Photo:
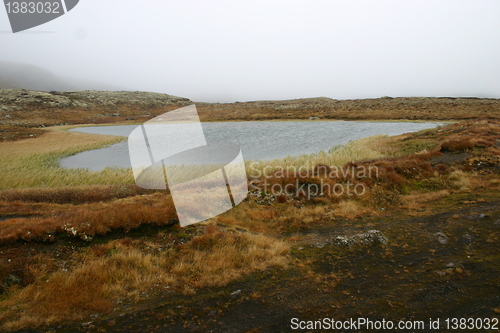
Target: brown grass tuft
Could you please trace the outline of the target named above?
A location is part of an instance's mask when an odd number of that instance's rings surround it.
[[[0,201],[6,201],[8,202],[17,201],[43,203],[70,204],[79,204],[97,202],[110,201],[116,199],[134,196],[154,193],[154,191],[141,188],[135,185],[121,185],[105,186],[101,185],[99,186],[82,186],[66,187],[44,188],[11,189],[0,191]]]
[[[109,204],[101,203],[82,205],[63,212],[57,216],[32,218],[21,218],[4,221],[0,230],[0,243],[8,243],[21,239],[26,241],[33,240],[53,240],[57,234],[65,234],[72,237],[78,237],[84,240],[90,240],[97,235],[103,235],[115,229],[121,229],[126,232],[136,228],[143,224],[165,225],[175,223],[177,218],[171,197],[159,193],[143,197],[135,197],[117,200]]]
[[[144,299],[168,287],[185,292],[194,292],[193,288],[224,285],[248,273],[273,267],[285,267],[288,263],[289,246],[284,242],[262,235],[224,233],[213,227],[209,227],[205,233],[183,246],[162,251],[151,252],[141,241],[129,241],[117,240],[104,245],[99,245],[89,248],[82,256],[83,263],[68,271],[60,270],[44,278],[39,276],[37,281],[23,289],[13,290],[0,304],[3,311],[0,315],[0,327],[4,330],[16,330],[28,327],[38,327],[68,320],[83,320],[96,313],[109,313],[115,304],[125,299]]]
[[[374,214],[374,211],[362,204],[355,201],[343,201],[334,206],[334,211],[336,216],[353,219],[354,218],[362,217],[362,216]]]

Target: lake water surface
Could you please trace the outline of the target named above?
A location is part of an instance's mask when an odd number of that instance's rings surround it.
[[[397,135],[435,127],[442,124],[435,123],[387,122],[332,121],[260,121],[256,122],[222,122],[202,123],[207,143],[218,142],[229,142],[239,145],[245,160],[268,160],[276,158],[327,151],[333,147],[354,140],[379,134]],[[85,168],[95,171],[110,167],[130,168],[127,142],[122,142],[103,148],[84,152],[62,159],[60,165],[67,168]],[[69,131],[97,134],[128,136],[138,125],[128,125],[126,126],[103,126],[74,128]]]

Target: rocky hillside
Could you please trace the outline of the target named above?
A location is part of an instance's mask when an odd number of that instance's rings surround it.
[[[462,98],[435,98],[419,97],[397,98],[386,97],[375,99],[349,100],[337,100],[321,97],[304,99],[277,101],[265,101],[226,103],[196,103],[202,121],[301,119],[375,120],[452,120],[475,119],[500,119],[500,99]],[[32,128],[61,124],[75,124],[130,123],[140,123],[165,112],[194,103],[188,99],[159,93],[121,91],[117,92],[97,91],[61,92],[46,92],[10,89],[0,90],[0,126]]]
[[[462,98],[448,98],[410,97],[398,98],[384,97],[376,99],[346,100],[338,100],[321,97],[314,98],[280,101],[263,101],[222,104],[217,103],[213,104],[197,103],[201,115],[213,120],[245,120],[290,119],[310,119],[308,118],[355,120],[443,120],[466,119],[500,119],[500,99]]]
[[[118,92],[96,91],[61,92],[47,92],[13,89],[1,89],[0,94],[0,124],[27,127],[39,127],[59,124],[92,123],[105,123],[132,120],[141,117],[149,117],[153,114],[188,105],[192,103],[189,99],[158,93],[122,91]]]

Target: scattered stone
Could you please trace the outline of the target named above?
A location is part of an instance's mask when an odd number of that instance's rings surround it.
[[[327,243],[328,242],[318,242],[314,244],[315,247],[320,249],[324,247]]]
[[[370,245],[374,243],[379,243],[385,245],[388,243],[388,239],[381,231],[377,230],[370,230],[365,233],[358,234],[350,237],[342,236],[338,236],[331,240],[330,243],[337,246],[347,246],[351,247],[357,244],[365,246]]]
[[[332,240],[333,245],[340,246],[347,246],[352,247],[356,242],[354,238],[354,237],[337,236],[337,237]]]
[[[475,215],[471,215],[467,217],[467,219],[472,220],[482,220],[489,217],[487,214],[473,214]]]
[[[317,117],[310,117],[307,119],[312,120],[318,120],[321,118]]]
[[[83,234],[79,237],[83,240],[89,242],[93,240],[93,237],[91,236],[85,235],[87,234]]]
[[[444,245],[447,244],[448,244],[448,238],[444,233],[440,232],[436,233],[435,236],[437,236],[439,243]]]
[[[238,290],[230,294],[230,296],[232,299],[236,299],[237,298],[241,295],[242,291],[243,290]]]
[[[494,222],[494,225],[500,225],[500,220],[498,220]]]
[[[471,244],[473,242],[474,238],[473,236],[468,233],[467,233],[463,235],[462,238],[466,244]]]
[[[257,198],[255,202],[258,204],[262,205],[266,205],[268,206],[274,203],[276,199],[276,196],[274,195],[262,195]]]
[[[384,245],[386,245],[388,241],[388,239],[383,235],[381,231],[377,230],[370,230],[366,233],[357,235],[363,245],[368,245],[374,242],[378,242]]]

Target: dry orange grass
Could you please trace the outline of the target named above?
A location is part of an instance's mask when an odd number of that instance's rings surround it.
[[[154,295],[167,287],[184,292],[193,292],[195,288],[224,285],[249,273],[275,267],[287,267],[289,247],[286,243],[266,236],[247,233],[223,233],[215,227],[209,226],[204,234],[195,238],[185,245],[177,248],[170,248],[165,251],[154,250],[143,241],[118,240],[88,249],[80,258],[84,262],[67,271],[60,270],[45,277],[39,276],[36,282],[23,289],[14,289],[0,304],[0,328],[9,331],[29,327],[34,328],[63,321],[82,320],[93,314],[111,312],[117,302],[134,299],[138,301]]]
[[[38,203],[27,202],[17,201],[0,201],[0,216],[4,217],[13,216],[21,216],[42,215],[46,215],[53,214],[66,209],[71,209],[71,207],[64,206],[56,204]]]
[[[465,190],[470,188],[473,187],[473,175],[472,175],[461,170],[456,170],[452,172],[451,172],[449,176],[449,178],[452,182],[455,187],[461,190]]]
[[[141,196],[117,200],[111,203],[95,203],[69,207],[61,210],[59,215],[47,217],[21,218],[4,221],[0,226],[0,243],[8,243],[21,239],[27,241],[35,239],[53,241],[58,234],[65,234],[75,237],[79,237],[85,240],[89,240],[96,235],[103,235],[114,229],[122,229],[126,232],[143,224],[150,224],[161,225],[172,224],[176,222],[177,216],[170,196],[158,193],[148,196]]]
[[[114,199],[153,193],[154,191],[143,189],[134,185],[114,185],[112,186],[98,185],[92,186],[82,186],[62,187],[40,188],[8,189],[0,191],[0,201],[5,201],[9,202],[16,201],[35,203],[78,204],[95,202],[110,201]]]
[[[453,137],[445,141],[441,145],[441,151],[449,151],[468,150],[475,147],[479,146],[484,147],[491,147],[495,145],[495,140],[491,138],[487,139],[476,136],[475,132],[470,134],[457,137]]]
[[[109,135],[95,135],[83,133],[61,131],[59,128],[58,130],[48,131],[44,134],[36,139],[22,140],[14,142],[9,142],[1,143],[1,149],[10,155],[21,155],[58,152],[64,152],[77,146],[82,145],[91,145],[100,144],[104,141],[120,141],[124,140],[120,137]]]
[[[308,205],[301,208],[298,208],[290,204],[277,205],[271,206],[264,206],[249,200],[242,204],[212,220],[225,226],[241,228],[251,232],[262,233],[270,235],[279,235],[283,232],[300,229],[310,228],[325,221],[327,206],[321,205]]]
[[[415,210],[420,209],[424,207],[426,203],[438,201],[451,195],[450,190],[442,190],[435,192],[430,192],[417,194],[405,195],[401,197],[402,207],[411,210]]]
[[[336,216],[338,216],[351,219],[361,217],[367,215],[374,215],[374,210],[361,203],[354,201],[343,201],[334,206],[334,212]]]

